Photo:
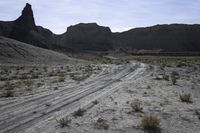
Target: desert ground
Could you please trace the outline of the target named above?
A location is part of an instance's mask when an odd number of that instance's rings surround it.
[[[3,133],[137,133],[150,132],[154,133],[158,132],[167,133],[200,133],[200,69],[200,57],[156,57],[146,56],[138,57],[130,56],[124,57],[118,61],[111,61],[117,59],[110,59],[102,62],[88,61],[77,63],[55,64],[14,64],[6,63],[0,65],[0,132]],[[142,123],[143,119],[149,116],[155,118],[158,122],[155,129],[146,129]]]

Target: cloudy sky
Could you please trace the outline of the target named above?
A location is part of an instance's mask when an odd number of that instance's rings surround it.
[[[158,24],[183,23],[192,24],[196,23],[200,24],[200,0],[0,0],[0,20],[13,20],[17,18],[21,13],[22,8],[24,7],[27,2],[31,4],[33,9],[34,13],[35,20],[37,25],[40,25],[51,30],[55,33],[59,34],[65,32],[67,27],[81,22],[86,23],[95,22],[101,25],[105,26],[109,26],[113,32],[119,31],[123,31],[131,28],[138,27],[150,26]]]

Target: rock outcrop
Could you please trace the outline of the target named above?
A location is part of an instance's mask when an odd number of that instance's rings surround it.
[[[150,50],[159,50],[167,52],[177,52],[196,51],[200,51],[200,25],[196,25],[176,24],[172,24],[170,25],[158,25],[150,27],[144,28],[140,28],[132,29],[128,31],[121,33],[114,34],[114,39],[116,43],[114,44],[118,44],[118,46],[123,48],[124,46],[129,49],[135,49],[139,50],[143,49]]]
[[[26,4],[25,8],[23,9],[22,14],[18,19],[13,22],[13,25],[11,33],[10,32],[10,37],[17,40],[21,41],[25,41],[27,36],[29,35],[31,31],[37,31],[37,27],[36,27],[34,18],[32,9],[30,4]]]
[[[97,25],[96,23],[92,23],[86,24],[81,23],[74,26],[71,26],[67,28],[67,32],[63,34],[64,41],[62,42],[62,46],[66,46],[73,49],[83,50],[90,51],[104,51],[112,49],[112,42],[111,35],[112,35],[111,31],[109,27],[105,27]]]
[[[32,9],[30,4],[26,4],[25,8],[23,9],[22,14],[19,18],[14,21],[8,22],[0,21],[0,36],[3,36],[11,38],[40,47],[55,50],[72,52],[105,51],[121,49],[130,53],[140,51],[148,51],[171,52],[200,52],[200,25],[173,24],[171,25],[158,25],[150,27],[144,28],[138,28],[132,29],[128,31],[120,33],[112,33],[109,27],[100,26],[95,23],[91,23],[87,24],[82,23],[72,26],[68,27],[66,32],[60,35],[57,35],[51,32],[51,31],[40,26],[36,26]]]

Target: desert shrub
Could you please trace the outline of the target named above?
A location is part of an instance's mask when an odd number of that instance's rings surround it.
[[[169,81],[169,75],[163,75],[163,79],[167,81]]]
[[[58,81],[60,82],[64,82],[65,81],[65,77],[59,77]]]
[[[109,127],[109,126],[106,120],[105,120],[101,118],[100,118],[96,121],[95,126],[97,129],[103,129],[107,130]]]
[[[39,82],[38,84],[37,82],[37,87],[39,87],[43,86],[43,83]]]
[[[142,118],[140,126],[145,130],[149,132],[155,133],[159,131],[160,125],[160,119],[155,116],[150,116],[152,115],[149,116],[145,116]]]
[[[136,112],[142,112],[143,108],[142,109],[140,101],[134,101],[136,102],[132,102],[130,105],[131,107],[131,111],[127,113]]]
[[[186,66],[188,65],[184,62],[179,62],[177,65],[177,67],[181,67]]]
[[[22,74],[20,78],[19,76],[19,79],[24,79],[22,80],[27,79],[28,79],[28,78],[27,74]]]
[[[77,81],[82,81],[88,78],[90,75],[86,74],[87,75],[80,75],[70,74],[71,79]]]
[[[4,97],[13,97],[14,95],[14,90],[6,90],[4,94]]]
[[[197,110],[196,109],[194,113],[198,118],[200,121],[200,112]]]
[[[75,117],[79,117],[83,116],[86,111],[85,109],[80,109],[82,108],[79,109],[73,113],[74,118]]]
[[[0,81],[5,81],[9,79],[6,77],[0,77]]]
[[[160,67],[161,70],[164,70],[166,65],[167,64],[161,64]]]
[[[39,77],[39,75],[38,74],[34,74],[30,77],[33,79],[38,79]]]
[[[98,104],[99,102],[96,100],[92,102],[94,105]]]
[[[32,80],[28,79],[24,81],[24,84],[28,87],[29,87],[33,84]]]
[[[11,81],[6,81],[5,85],[4,86],[6,90],[13,90],[14,89],[14,85],[9,82]]]
[[[191,94],[189,93],[187,94],[180,94],[179,97],[182,102],[190,103],[191,101]]]
[[[173,85],[175,85],[177,81],[178,77],[179,79],[179,74],[175,72],[172,72],[171,75],[171,80]]]
[[[151,89],[151,85],[150,87],[148,84],[147,89]]]
[[[68,117],[64,117],[60,119],[56,119],[57,123],[60,123],[58,124],[62,127],[69,126],[70,122],[71,124],[71,119],[68,118]]]
[[[47,70],[47,66],[44,66],[43,68],[45,73],[46,72],[49,70]]]

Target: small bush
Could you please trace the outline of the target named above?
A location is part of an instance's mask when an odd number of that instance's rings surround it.
[[[65,81],[65,77],[59,77],[58,81],[60,82],[64,82]]]
[[[175,85],[177,81],[177,76],[173,71],[171,74],[171,80],[173,85]]]
[[[79,117],[83,116],[86,111],[85,109],[79,109],[73,113],[74,118],[75,117]]]
[[[163,75],[163,79],[167,81],[169,81],[169,76],[167,75]]]
[[[197,116],[200,121],[200,112],[197,110],[195,110],[194,114],[197,115]]]
[[[141,107],[141,103],[138,101],[133,102],[131,104],[131,106],[132,110],[128,113],[135,112],[142,112],[143,108]]]
[[[149,116],[145,116],[142,118],[140,126],[145,130],[149,132],[155,133],[159,131],[160,127],[160,119],[154,116],[150,116],[152,115]]]
[[[28,87],[30,87],[33,83],[33,81],[29,79],[25,80],[24,79],[24,84]]]
[[[14,91],[12,90],[6,90],[6,91],[4,95],[6,97],[14,97]]]
[[[191,101],[191,94],[189,93],[187,94],[180,94],[179,97],[182,102],[190,103]]]
[[[57,124],[58,122],[61,127],[69,126],[70,122],[71,124],[71,119],[68,118],[68,117],[64,117],[58,120],[56,118]]]
[[[92,102],[94,105],[97,105],[99,102],[96,100]]]
[[[6,90],[13,90],[14,89],[14,85],[9,82],[11,81],[6,81],[5,85],[4,85]]]
[[[96,121],[95,126],[97,129],[102,129],[107,130],[109,128],[109,124],[108,126],[107,121],[101,118],[100,118]]]

